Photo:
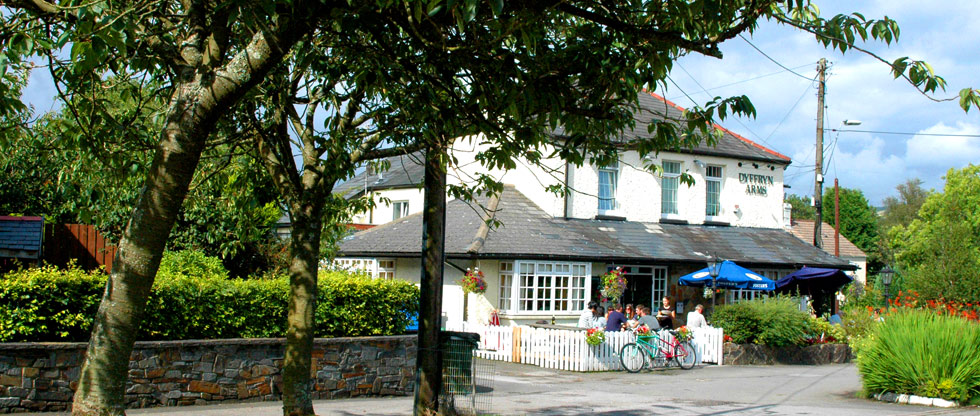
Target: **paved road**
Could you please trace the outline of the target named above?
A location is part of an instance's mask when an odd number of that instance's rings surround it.
[[[493,362],[494,381],[489,405],[490,413],[504,415],[572,415],[633,416],[657,414],[676,415],[825,415],[839,416],[860,415],[980,415],[979,408],[946,409],[882,403],[859,398],[860,383],[855,365],[795,366],[708,366],[687,371],[677,370],[662,370],[631,374],[623,372],[579,373],[541,369],[536,367]],[[318,415],[411,415],[411,397],[316,401],[315,407]],[[131,415],[168,415],[235,416],[239,415],[274,416],[282,415],[280,404],[275,402],[193,407],[141,409],[127,412]]]

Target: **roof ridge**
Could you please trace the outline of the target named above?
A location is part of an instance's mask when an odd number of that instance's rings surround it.
[[[791,158],[787,156],[761,145],[738,134],[733,131],[722,126],[717,123],[712,123],[713,126],[726,132],[749,145],[770,154],[791,162]],[[667,104],[681,111],[685,111],[687,110],[668,99],[654,92],[644,89],[642,90],[655,98],[663,101]]]

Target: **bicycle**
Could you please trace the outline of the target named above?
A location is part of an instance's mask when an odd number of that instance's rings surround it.
[[[669,341],[663,339],[659,334],[653,333],[648,336],[637,336],[637,342],[624,345],[620,352],[621,363],[628,372],[635,373],[648,366],[655,367],[668,367],[672,362],[681,368],[687,370],[693,368],[697,361],[696,350],[690,340],[679,342],[676,337],[676,331],[670,330],[669,332],[672,336]]]

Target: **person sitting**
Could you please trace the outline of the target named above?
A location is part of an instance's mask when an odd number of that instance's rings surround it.
[[[686,326],[689,328],[698,328],[707,327],[708,325],[703,315],[704,305],[698,304],[693,311],[687,314],[687,321]]]
[[[588,305],[586,310],[582,312],[579,318],[577,327],[581,328],[594,328],[597,316],[596,308],[599,306],[597,302],[593,301],[589,301]]]
[[[607,322],[607,318],[606,309],[602,306],[597,306],[596,310],[597,316],[594,322],[594,328],[605,328]]]
[[[622,312],[622,305],[616,303],[610,310],[607,318],[607,322],[605,328],[606,331],[621,331],[627,323],[628,321],[625,316]]]
[[[643,306],[639,308],[640,314],[639,318],[636,319],[636,323],[634,328],[638,327],[641,325],[646,325],[652,331],[660,331],[660,321],[658,321],[656,316],[650,315],[650,308]]]
[[[659,320],[660,326],[666,329],[673,329],[674,327],[673,322],[676,317],[675,307],[672,304],[670,298],[665,296],[662,300],[662,305],[657,314],[657,319]]]
[[[632,304],[627,304],[625,308],[625,311],[624,316],[625,316],[627,320],[635,320],[637,317]]]

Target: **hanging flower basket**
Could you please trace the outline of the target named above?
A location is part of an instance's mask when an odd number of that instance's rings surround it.
[[[601,276],[601,282],[602,286],[600,292],[605,299],[605,300],[614,301],[618,300],[622,295],[626,288],[626,279],[621,266]]]
[[[602,344],[605,340],[605,333],[602,329],[596,328],[591,328],[586,331],[586,341],[588,345],[595,346]]]
[[[470,293],[481,294],[485,293],[487,286],[483,272],[478,269],[472,270],[468,268],[465,275],[459,282],[460,285],[464,293]]]

